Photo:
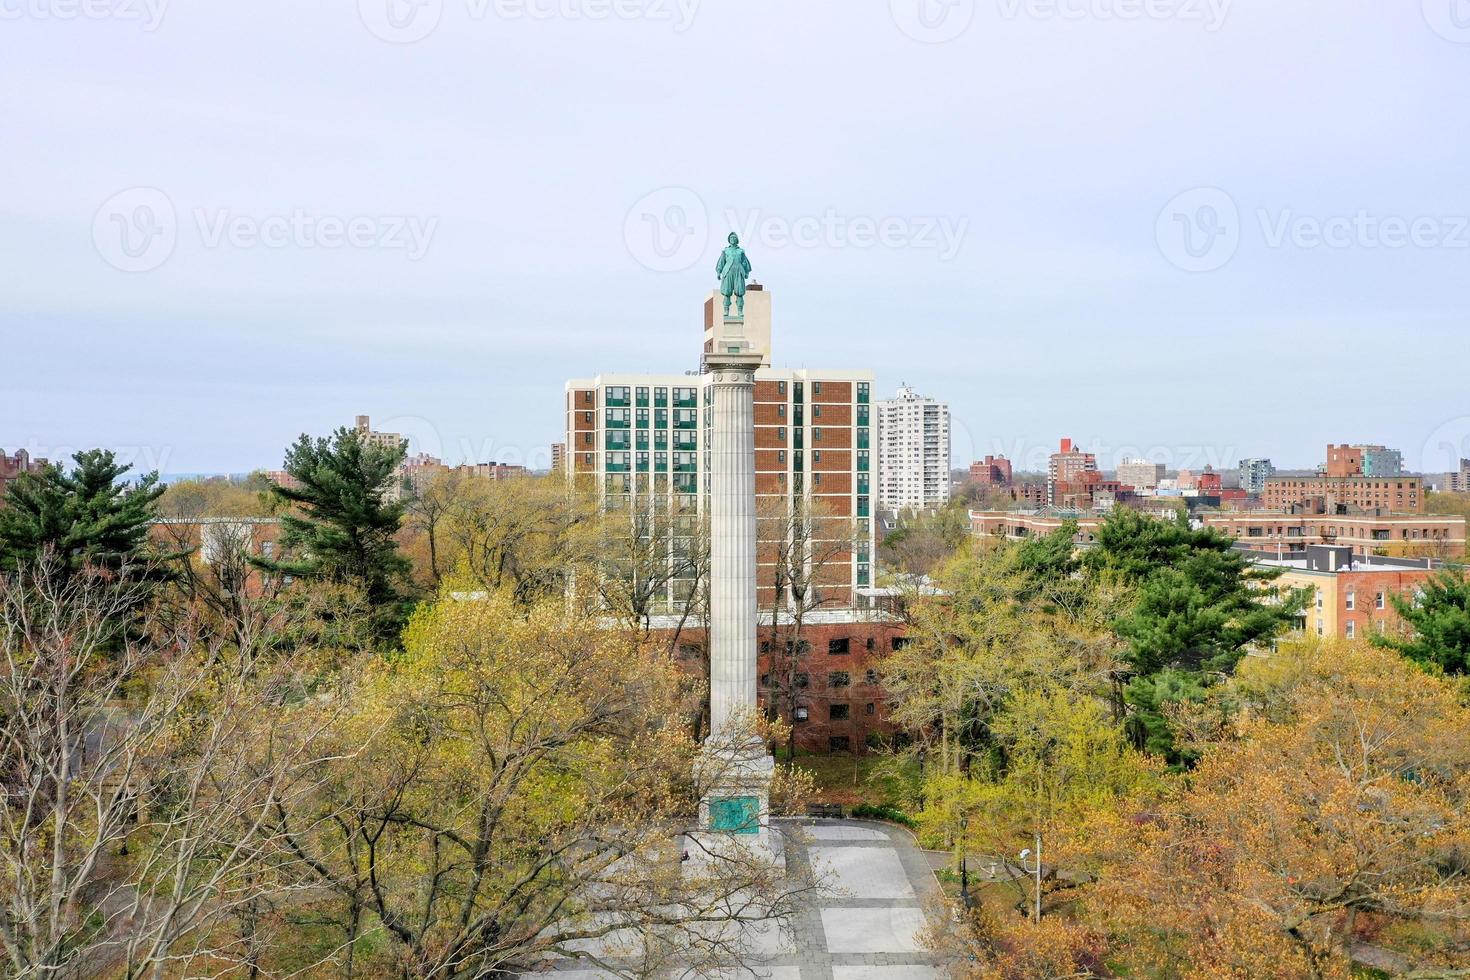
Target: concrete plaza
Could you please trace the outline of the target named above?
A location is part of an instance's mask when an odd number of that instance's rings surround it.
[[[800,911],[787,929],[754,930],[748,937],[754,953],[754,970],[725,971],[718,980],[940,980],[947,975],[923,946],[922,934],[939,902],[938,888],[929,863],[906,830],[886,824],[838,820],[774,821],[777,829],[794,831],[786,837],[789,860],[804,862],[830,882],[830,891]],[[558,980],[607,980],[614,974],[571,964],[538,976]],[[675,974],[668,980],[684,980],[691,974]]]

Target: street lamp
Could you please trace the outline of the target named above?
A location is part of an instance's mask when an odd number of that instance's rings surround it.
[[[1035,882],[1034,901],[1034,922],[1039,925],[1041,914],[1042,845],[1039,829],[1035,835],[1034,841],[1035,845],[1035,867],[1034,872],[1026,866],[1027,858],[1033,854],[1032,849],[1028,848],[1021,851],[1019,855],[1019,859],[1023,872],[1034,873]]]
[[[967,834],[968,816],[961,817],[961,835],[959,844],[961,853],[961,887],[960,896],[964,909],[969,910],[974,907],[974,901],[969,889],[967,866]]]

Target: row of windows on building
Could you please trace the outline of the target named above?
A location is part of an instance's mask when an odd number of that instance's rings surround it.
[[[636,432],[622,427],[612,427],[605,432],[603,449],[607,450],[644,449],[669,449],[671,434],[667,427],[648,431],[640,427]],[[689,426],[676,426],[672,434],[673,448],[678,449],[693,449],[697,447],[697,429]],[[868,429],[858,429],[855,447],[861,462],[868,461],[869,444]],[[805,449],[804,428],[795,428],[794,433],[793,448],[797,450]],[[595,446],[595,433],[588,430],[582,433],[582,446]],[[812,442],[822,442],[823,434],[821,427],[812,427]],[[787,441],[786,427],[777,427],[777,441],[783,444]],[[782,461],[786,457],[782,449]]]
[[[850,687],[852,682],[850,673],[846,671],[834,671],[827,674],[827,689],[840,689]],[[804,671],[792,675],[792,685],[798,689],[807,689],[810,685],[810,675]],[[869,686],[876,686],[879,682],[877,671],[869,668],[862,683]],[[770,674],[763,674],[760,680],[761,686],[768,688],[776,686],[774,680]]]
[[[699,388],[676,386],[628,386],[610,385],[603,388],[605,405],[615,407],[667,407],[671,402],[676,406],[694,406],[698,404]],[[856,402],[863,407],[871,402],[871,385],[867,382],[856,382]],[[792,382],[792,400],[799,405],[805,402],[805,382]],[[813,397],[823,394],[823,383],[815,380],[812,384]],[[591,389],[583,392],[583,401],[589,405],[594,402],[595,394]],[[788,390],[788,381],[778,381],[778,392],[784,398]],[[710,389],[706,388],[706,399],[708,402]]]

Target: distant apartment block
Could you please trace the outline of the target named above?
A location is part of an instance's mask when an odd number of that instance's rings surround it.
[[[0,450],[0,504],[8,491],[8,485],[24,473],[38,473],[48,465],[48,460],[39,458],[32,461],[27,450],[19,449],[11,456]]]
[[[1395,477],[1405,474],[1402,453],[1398,450],[1390,449],[1380,445],[1361,445],[1353,447],[1361,453],[1361,474],[1368,477]]]
[[[1262,498],[1265,509],[1284,512],[1300,510],[1316,514],[1338,514],[1358,512],[1386,511],[1396,513],[1419,514],[1424,513],[1424,497],[1421,477],[1405,476],[1379,479],[1362,476],[1320,477],[1281,477],[1267,480]]]
[[[561,442],[551,444],[551,471],[554,473],[560,473],[565,471],[566,454],[566,444]]]
[[[1450,474],[1448,484],[1448,491],[1458,493],[1470,493],[1470,459],[1461,459],[1458,471]]]
[[[1165,478],[1165,466],[1161,463],[1156,463],[1143,459],[1126,459],[1117,466],[1116,477],[1118,483],[1139,490],[1155,490]]]
[[[987,455],[983,461],[971,462],[969,470],[969,477],[971,481],[982,486],[1009,487],[1013,480],[1012,463],[1004,456]]]
[[[1268,510],[1288,512],[1301,511],[1318,514],[1342,514],[1385,511],[1418,514],[1425,510],[1422,478],[1399,473],[1394,475],[1370,475],[1365,467],[1372,465],[1380,469],[1401,469],[1401,458],[1397,452],[1376,446],[1328,445],[1326,463],[1315,477],[1275,477],[1267,479],[1262,494],[1263,503]]]
[[[1240,487],[1250,495],[1259,496],[1264,492],[1266,481],[1275,475],[1276,470],[1270,459],[1260,458],[1247,458],[1241,460],[1238,466]]]
[[[1444,558],[1463,556],[1466,545],[1466,522],[1465,517],[1398,515],[1328,517],[1278,513],[1225,511],[1200,514],[1195,519],[1198,526],[1213,528],[1234,539],[1240,547],[1269,553],[1294,554],[1316,544],[1344,547],[1358,556],[1378,554]],[[1091,544],[1105,516],[1100,514],[1069,515],[1052,511],[969,511],[971,533],[977,536],[1023,539],[1052,532],[1070,518],[1078,524],[1077,544]]]
[[[397,468],[394,481],[389,493],[390,499],[401,499],[404,494],[418,495],[438,476],[451,473],[464,478],[497,480],[528,476],[530,471],[522,465],[503,464],[496,462],[463,464],[456,467],[447,466],[440,458],[424,453],[405,456]],[[369,416],[357,416],[355,426],[358,436],[365,444],[388,449],[397,449],[405,444],[404,438],[396,433],[379,432],[372,430]]]
[[[948,404],[920,396],[911,386],[900,386],[896,398],[880,400],[875,405],[878,445],[878,497],[882,507],[896,511],[943,506],[950,498],[950,417]]]
[[[1059,451],[1049,457],[1047,488],[1048,503],[1054,506],[1064,506],[1064,498],[1082,495],[1078,487],[1095,485],[1101,477],[1085,474],[1096,474],[1098,469],[1095,455],[1075,448],[1071,438],[1063,438],[1060,442]],[[1091,490],[1084,491],[1090,495]]]

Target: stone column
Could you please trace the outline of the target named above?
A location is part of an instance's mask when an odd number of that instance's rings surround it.
[[[709,518],[710,522],[710,686],[711,732],[695,774],[703,789],[699,822],[701,850],[731,841],[773,858],[776,854],[769,831],[769,790],[775,763],[760,740],[743,728],[757,716],[757,634],[754,421],[754,375],[763,358],[745,338],[741,319],[725,318],[704,357],[712,388]]]
[[[754,711],[757,703],[757,659],[756,538],[753,394],[755,365],[748,363],[753,355],[728,353],[710,352],[705,363],[712,376],[713,417],[710,466],[710,676],[711,734],[718,739],[726,738],[731,722]]]

